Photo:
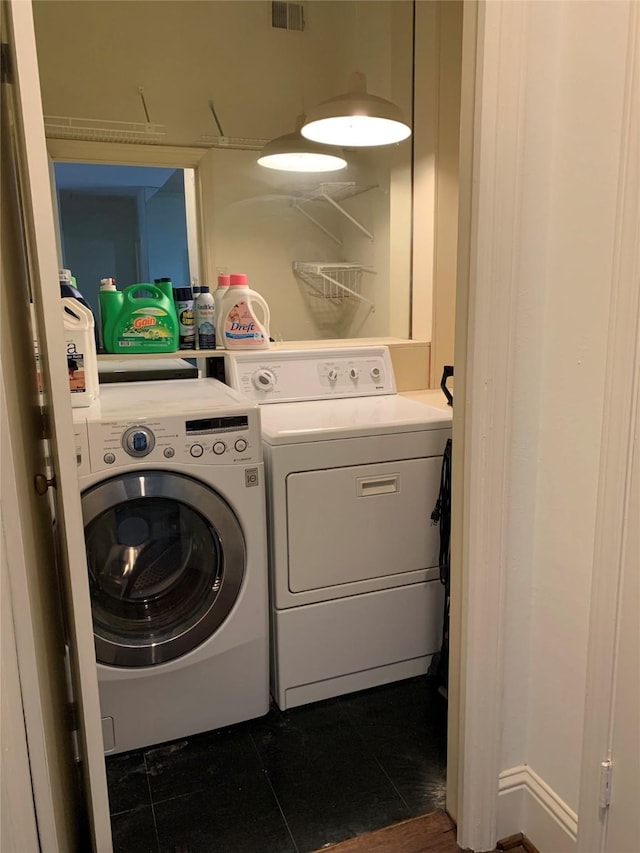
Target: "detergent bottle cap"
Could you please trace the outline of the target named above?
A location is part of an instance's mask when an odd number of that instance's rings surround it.
[[[247,274],[230,274],[230,286],[247,286]]]
[[[217,279],[218,287],[222,287],[222,288],[230,286],[230,275],[226,274],[220,274]]]
[[[174,299],[177,301],[190,301],[193,297],[191,287],[178,287],[174,289]]]

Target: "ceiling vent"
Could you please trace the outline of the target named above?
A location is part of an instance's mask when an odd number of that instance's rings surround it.
[[[272,28],[285,30],[302,32],[305,26],[304,15],[304,9],[302,3],[282,2],[275,0],[271,4],[271,14]]]

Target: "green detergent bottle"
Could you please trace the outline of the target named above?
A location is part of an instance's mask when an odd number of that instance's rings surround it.
[[[144,283],[132,284],[120,292],[114,286],[101,288],[99,293],[100,309],[103,327],[103,344],[106,352],[117,354],[160,353],[177,351],[179,342],[179,327],[173,297],[172,281],[167,280],[152,284]]]

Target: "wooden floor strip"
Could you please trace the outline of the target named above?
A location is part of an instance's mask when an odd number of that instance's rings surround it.
[[[455,824],[444,811],[438,811],[427,815],[415,818],[326,847],[315,853],[324,853],[329,850],[333,853],[462,853],[456,842]]]
[[[445,811],[437,811],[426,815],[417,817],[322,848],[315,853],[378,853],[466,853],[456,844],[456,828],[454,823]],[[506,851],[510,853],[538,853],[537,849],[521,833],[499,841],[495,853]]]

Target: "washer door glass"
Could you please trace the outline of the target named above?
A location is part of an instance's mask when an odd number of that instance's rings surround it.
[[[96,653],[98,662],[123,667],[141,667],[167,662],[185,654],[210,637],[228,616],[239,594],[246,566],[246,550],[240,524],[227,503],[209,487],[184,475],[159,471],[149,471],[144,473],[129,473],[100,483],[83,493],[82,502]]]

